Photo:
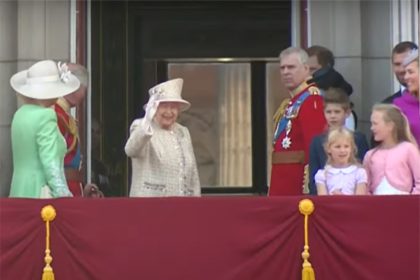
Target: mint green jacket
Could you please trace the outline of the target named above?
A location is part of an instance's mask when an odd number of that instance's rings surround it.
[[[69,190],[65,179],[64,168],[64,158],[66,151],[66,146],[65,141],[59,130],[57,123],[56,115],[53,109],[30,104],[25,104],[16,111],[13,118],[11,128],[11,135],[13,159],[13,174],[10,193],[10,197],[40,198],[41,188],[46,185],[49,187],[52,197],[72,196]]]

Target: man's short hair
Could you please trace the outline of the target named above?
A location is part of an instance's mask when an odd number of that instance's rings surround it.
[[[334,87],[331,87],[325,91],[324,96],[324,107],[328,104],[337,104],[341,105],[344,110],[348,110],[351,109],[351,103],[349,97],[343,89]]]
[[[418,49],[418,47],[414,42],[408,41],[404,41],[399,43],[393,48],[392,53],[393,54],[399,54],[404,53],[408,51]]]
[[[302,65],[303,64],[307,64],[308,60],[308,55],[306,51],[299,47],[290,47],[282,51],[281,52],[279,56],[280,61],[280,63],[283,57],[293,54],[298,54],[299,59]]]
[[[70,68],[70,70],[74,76],[75,75],[78,78],[80,82],[83,86],[88,87],[89,83],[89,75],[88,71],[83,65],[74,63],[69,63],[68,65]]]
[[[318,57],[317,58],[318,62],[323,68],[328,66],[332,68],[335,64],[335,59],[333,54],[331,50],[322,46],[316,45],[315,45],[306,49],[306,53],[307,52],[309,57],[314,56]]]

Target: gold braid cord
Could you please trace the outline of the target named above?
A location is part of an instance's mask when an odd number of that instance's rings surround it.
[[[42,208],[41,212],[41,216],[46,225],[46,247],[44,260],[46,265],[45,266],[43,270],[42,279],[43,280],[53,280],[55,279],[53,270],[51,266],[51,263],[53,259],[50,253],[51,253],[50,248],[50,222],[52,222],[56,216],[56,212],[53,206],[51,205],[47,205]]]
[[[303,181],[302,190],[303,194],[308,194],[310,193],[309,186],[309,166],[307,163],[304,167]]]
[[[69,134],[73,136],[72,142],[70,144],[67,150],[67,152],[70,152],[75,149],[79,137],[78,132],[77,123],[75,119],[70,115],[69,118],[68,123],[64,116],[58,114],[58,117],[64,125],[66,130],[66,133],[64,134],[68,135]]]
[[[68,149],[68,153],[69,152],[75,149],[78,139],[79,138],[77,124],[75,119],[71,116],[69,118],[69,122],[67,125],[68,130],[71,135],[73,135],[73,140],[71,144]]]
[[[277,110],[276,111],[273,117],[274,127],[274,131],[276,128],[277,124],[283,116],[287,107],[289,104],[290,98],[285,98],[281,103]]]
[[[302,280],[315,280],[315,273],[310,262],[308,260],[310,255],[309,253],[308,230],[308,220],[309,216],[314,210],[314,205],[312,201],[308,199],[304,199],[300,201],[299,206],[299,210],[302,215],[304,215],[304,250],[302,253],[303,262],[302,267]]]

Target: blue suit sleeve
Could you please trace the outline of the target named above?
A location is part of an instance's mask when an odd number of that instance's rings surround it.
[[[310,173],[309,182],[309,190],[311,195],[317,195],[317,192],[315,180],[315,175],[319,169],[321,169],[319,157],[319,155],[317,151],[317,148],[319,141],[318,142],[319,137],[314,137],[310,144],[309,163],[309,175]]]
[[[369,149],[369,147],[366,136],[363,134],[359,132],[357,133],[355,133],[356,139],[355,139],[358,151],[357,155],[360,162],[363,162],[364,157],[367,152]]]

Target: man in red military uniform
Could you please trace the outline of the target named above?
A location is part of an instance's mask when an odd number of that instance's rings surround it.
[[[291,98],[283,102],[274,117],[275,121],[275,128],[273,145],[271,179],[269,191],[269,195],[301,195],[308,192],[308,176],[309,148],[312,138],[325,130],[326,126],[326,122],[323,111],[323,101],[318,88],[313,84],[308,84],[307,80],[311,78],[309,67],[307,63],[308,55],[303,49],[291,47],[281,52],[280,57],[280,68],[281,78],[284,84],[289,91]]]
[[[70,109],[81,103],[87,92],[88,74],[86,68],[78,64],[71,64],[59,64],[63,74],[68,71],[69,71],[80,80],[80,86],[78,90],[62,98],[59,98],[57,102],[54,106],[55,111],[57,115],[57,122],[60,130],[66,141],[67,147],[67,152],[64,159],[65,174],[68,186],[74,197],[75,196],[83,196],[83,183],[84,179],[81,170],[82,159],[80,141],[76,119],[71,114]]]

